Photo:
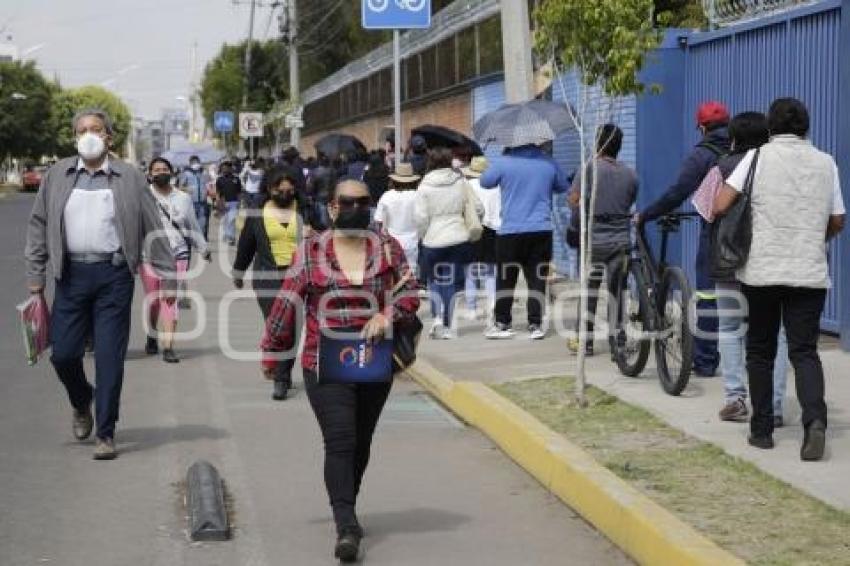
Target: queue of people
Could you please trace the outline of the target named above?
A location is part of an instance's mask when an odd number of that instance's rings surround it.
[[[807,107],[797,99],[776,99],[768,113],[744,112],[732,118],[724,104],[712,101],[699,106],[696,119],[704,137],[684,161],[680,174],[669,190],[633,218],[638,225],[673,211],[717,177],[719,181],[711,201],[711,216],[703,218],[696,261],[698,318],[693,372],[699,377],[711,378],[719,366],[724,377],[725,403],[718,415],[722,421],[744,421],[750,416],[750,445],[765,449],[773,448],[772,431],[784,425],[783,410],[788,360],[794,368],[797,396],[803,410],[801,460],[819,461],[824,455],[827,421],[823,368],[818,355],[818,338],[827,289],[831,287],[826,244],[843,229],[846,212],[834,158],[818,150],[808,138],[810,123]],[[624,219],[634,207],[637,191],[637,175],[615,160],[622,135],[614,125],[604,125],[597,134],[597,157],[593,169],[598,177],[593,214]],[[590,282],[592,289],[601,285],[600,272],[612,273],[612,264],[631,250],[631,223],[612,220],[595,226],[590,251],[594,266]],[[733,266],[717,260],[727,243],[718,236],[725,214],[742,198],[752,210],[734,221],[751,224],[751,243],[738,252],[743,259]],[[578,177],[570,197],[576,226],[580,204]],[[588,320],[594,320],[596,300],[588,301]],[[753,411],[749,416],[746,381]],[[586,354],[594,354],[591,339]]]

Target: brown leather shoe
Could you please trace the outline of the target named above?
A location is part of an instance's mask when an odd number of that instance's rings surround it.
[[[98,460],[114,460],[118,455],[114,444],[114,440],[110,438],[104,438],[106,439],[97,438],[93,459]]]
[[[720,421],[741,422],[746,421],[748,414],[748,409],[746,403],[743,399],[737,399],[729,402],[720,410],[719,415]]]
[[[86,440],[91,434],[93,429],[94,421],[92,414],[92,402],[90,401],[86,408],[81,411],[74,410],[72,428],[74,437],[80,441]]]

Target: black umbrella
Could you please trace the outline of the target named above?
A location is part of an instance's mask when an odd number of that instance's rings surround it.
[[[423,125],[412,130],[412,135],[418,135],[425,139],[426,143],[429,148],[436,147],[455,148],[466,147],[470,149],[473,155],[483,155],[481,148],[477,142],[461,133],[446,127],[435,125]]]
[[[329,134],[319,139],[314,145],[317,152],[324,154],[332,159],[344,153],[350,156],[357,153],[366,153],[367,150],[364,144],[354,136],[346,134]]]

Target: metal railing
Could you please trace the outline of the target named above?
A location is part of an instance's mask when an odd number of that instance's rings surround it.
[[[712,26],[723,26],[746,20],[755,19],[769,14],[786,10],[805,4],[812,4],[817,0],[702,0],[704,11]]]

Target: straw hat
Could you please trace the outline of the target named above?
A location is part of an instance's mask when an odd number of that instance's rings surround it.
[[[482,156],[477,156],[472,158],[471,162],[469,166],[461,170],[464,176],[474,178],[478,178],[488,168],[488,162],[486,158]]]
[[[389,175],[389,178],[398,183],[407,184],[417,182],[422,178],[418,175],[414,174],[413,165],[407,162],[397,163],[394,174]]]

